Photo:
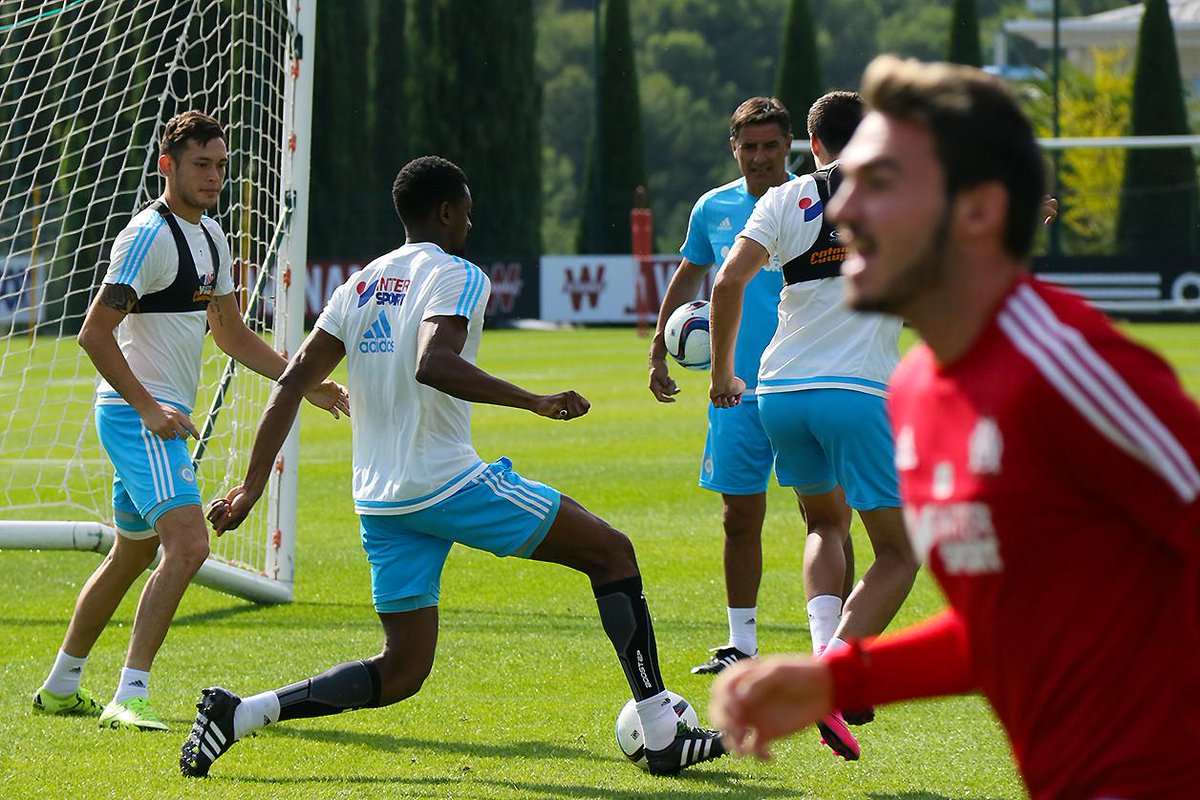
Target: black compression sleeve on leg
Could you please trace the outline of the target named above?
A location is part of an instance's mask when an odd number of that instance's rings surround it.
[[[361,708],[378,706],[380,697],[380,679],[377,667],[370,661],[353,661],[338,665],[319,675],[277,690],[280,707],[280,720],[323,716]]]
[[[594,590],[603,627],[614,647],[624,670],[635,699],[641,701],[662,692],[665,688],[660,673],[656,643],[640,575],[598,586]]]

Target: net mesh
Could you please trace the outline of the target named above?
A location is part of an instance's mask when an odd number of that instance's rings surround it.
[[[41,2],[0,0],[0,519],[111,520],[111,467],[97,441],[91,409],[97,371],[73,339],[106,268],[112,239],[138,209],[161,193],[163,185],[157,171],[157,141],[165,120],[184,110],[199,109],[223,121],[230,153],[229,178],[219,206],[210,212],[229,237],[242,308],[260,267],[272,265],[272,240],[284,219],[285,95],[294,38],[285,3],[248,0],[174,0]],[[222,495],[244,474],[250,443],[271,384],[241,368],[234,371],[197,471],[203,500]],[[265,571],[273,537],[266,524],[266,502],[239,531],[215,541],[214,557],[258,573]],[[209,340],[206,344],[202,382],[192,420],[202,429],[228,362]],[[273,343],[270,284],[248,324]]]

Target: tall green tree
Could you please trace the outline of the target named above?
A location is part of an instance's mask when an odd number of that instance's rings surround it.
[[[364,243],[372,254],[386,251],[403,240],[403,229],[395,213],[391,199],[391,187],[408,151],[407,136],[407,61],[404,41],[409,4],[408,0],[374,0],[371,19],[371,36],[368,47],[368,94],[367,120],[370,148],[369,169],[363,171],[364,185],[363,209],[367,222]]]
[[[953,0],[949,46],[947,58],[949,62],[972,66],[978,68],[983,66],[983,59],[980,41],[979,18],[975,0]]]
[[[374,255],[365,240],[370,224],[363,210],[366,194],[362,176],[371,167],[364,164],[364,154],[369,153],[368,102],[364,92],[367,82],[368,0],[341,0],[341,2],[317,4],[317,25],[319,40],[314,59],[314,107],[317,112],[312,130],[313,146],[310,166],[311,182],[309,238],[308,244],[310,257],[364,259]]]
[[[799,135],[804,136],[804,120],[812,103],[824,93],[816,35],[808,0],[790,0],[784,26],[781,54],[775,84],[775,96],[784,103],[793,117],[793,124]]]
[[[455,162],[465,170],[474,196],[473,227],[468,246],[471,256],[481,258],[538,256],[541,250],[541,90],[535,67],[536,34],[532,0],[416,0],[408,21],[408,118],[411,155],[438,154]]]
[[[637,187],[647,187],[647,182],[641,125],[641,110],[628,0],[607,0],[599,58],[599,97],[588,149],[583,206],[578,237],[579,251],[586,253],[626,253],[631,251],[630,213]]]
[[[1196,162],[1189,147],[1154,149],[1137,149],[1128,151],[1121,197],[1117,236],[1119,252],[1131,255],[1181,255],[1195,252],[1198,226]],[[1175,38],[1166,0],[1146,0],[1135,60],[1131,134],[1136,135],[1173,135],[1190,133],[1186,112]]]

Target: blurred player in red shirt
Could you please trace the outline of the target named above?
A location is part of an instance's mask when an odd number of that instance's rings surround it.
[[[900,314],[922,337],[892,378],[890,401],[898,470],[911,538],[946,593],[950,608],[926,623],[889,637],[857,644],[821,661],[791,656],[734,666],[714,686],[712,713],[735,750],[767,756],[770,741],[811,724],[831,710],[978,689],[988,698],[1011,741],[1019,768],[1033,798],[1176,798],[1196,795],[1200,780],[1200,412],[1162,358],[1128,339],[1081,299],[1037,281],[1026,270],[1043,198],[1044,167],[1031,127],[1004,86],[975,69],[881,57],[864,74],[864,95],[870,111],[842,155],[843,184],[830,209],[855,252],[843,265],[851,307]]]

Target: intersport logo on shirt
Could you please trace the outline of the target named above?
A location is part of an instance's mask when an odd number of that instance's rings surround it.
[[[373,299],[376,305],[385,305],[398,306],[403,303],[411,283],[410,279],[385,276],[370,282],[362,281],[355,287],[358,295],[357,307],[361,308]]]
[[[373,353],[391,353],[395,351],[395,344],[392,335],[392,329],[385,310],[381,310],[378,317],[364,333],[362,339],[358,344],[358,349],[360,353],[368,354]]]

